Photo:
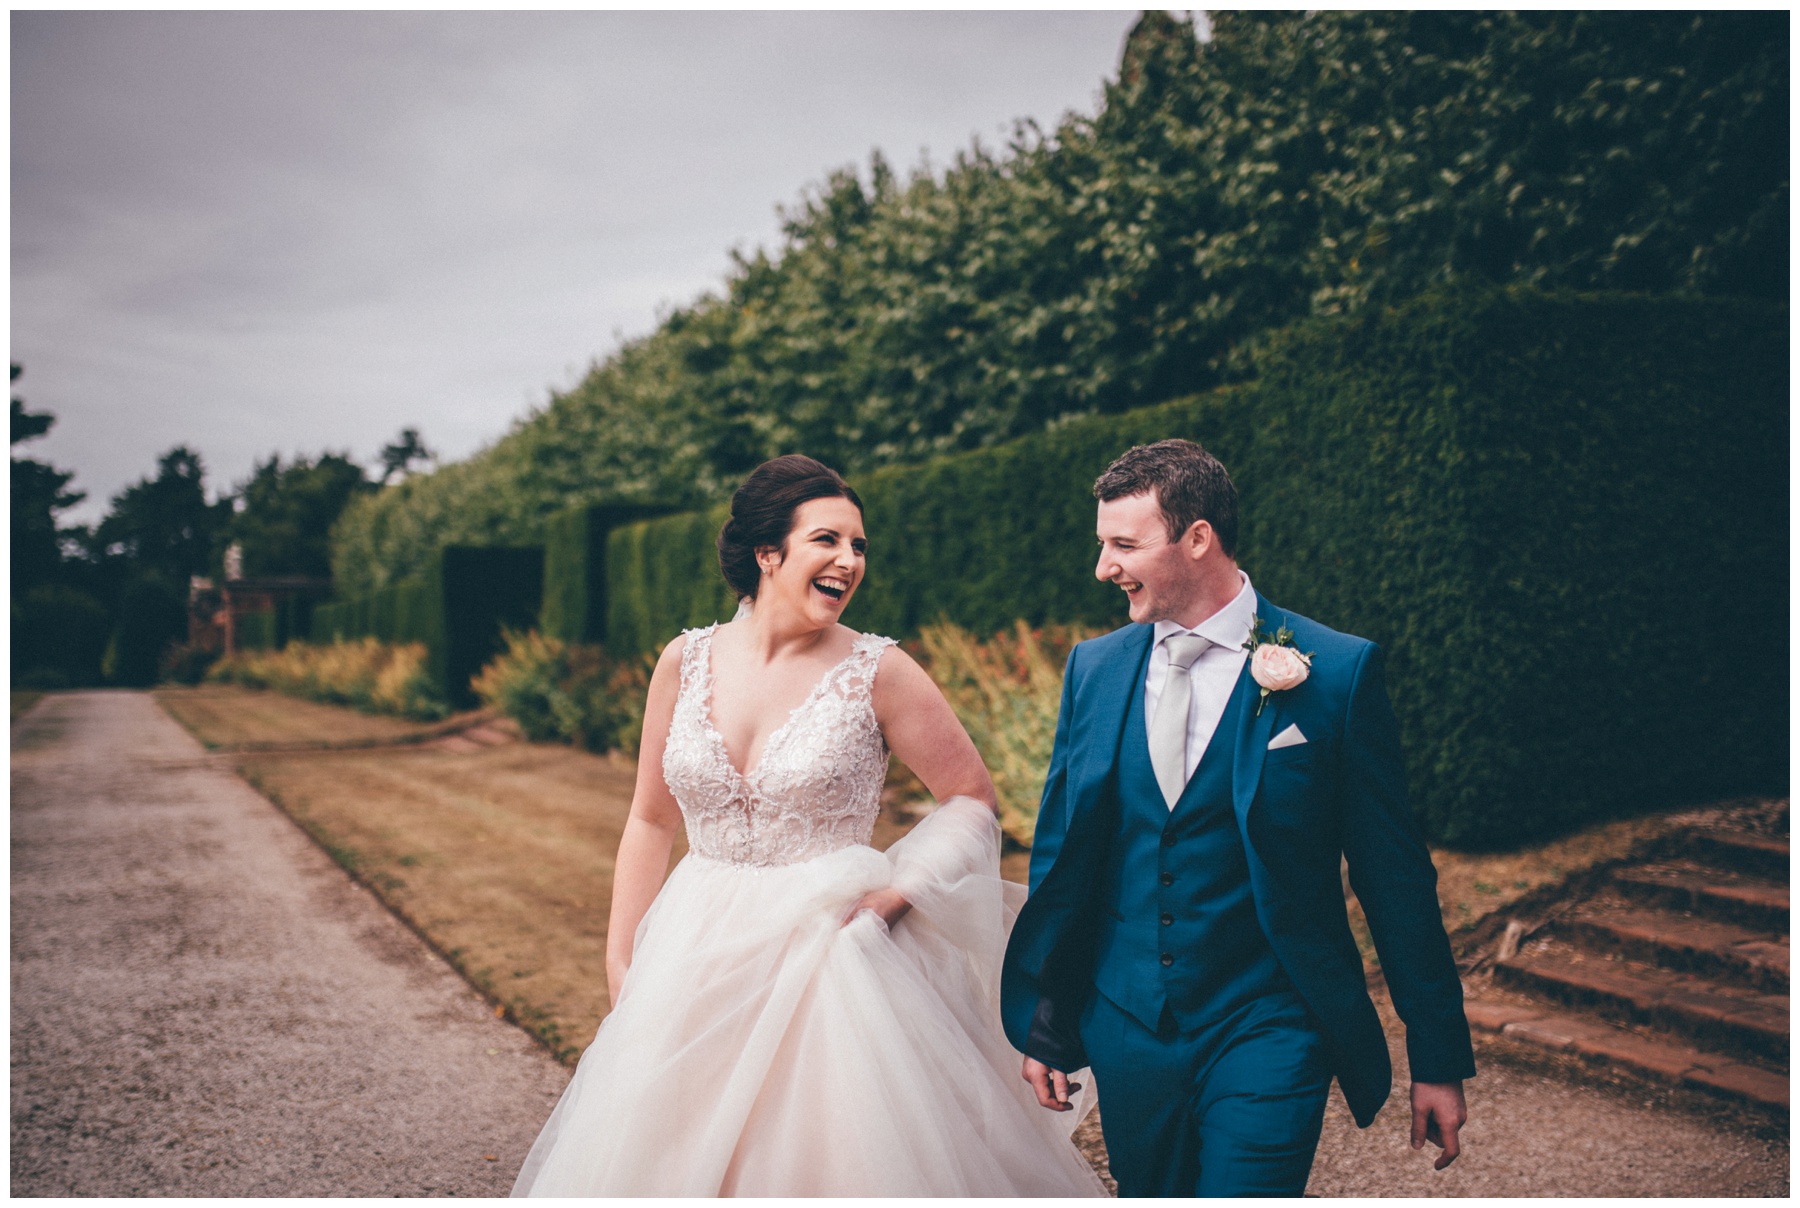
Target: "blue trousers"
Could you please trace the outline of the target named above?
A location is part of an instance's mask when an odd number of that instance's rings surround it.
[[[1082,1017],[1081,1034],[1101,1098],[1102,1130],[1120,1197],[1229,1196],[1302,1196],[1319,1138],[1331,1078],[1321,1038],[1301,1000],[1290,991],[1257,999],[1207,1026],[1183,1033],[1166,1012],[1160,1029],[1152,1031],[1098,993]]]

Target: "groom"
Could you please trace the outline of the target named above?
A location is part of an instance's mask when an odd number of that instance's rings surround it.
[[[1407,810],[1399,737],[1377,647],[1276,607],[1256,593],[1234,561],[1238,498],[1224,467],[1195,443],[1172,439],[1128,450],[1097,481],[1100,578],[1125,590],[1133,624],[1072,650],[1030,863],[1031,894],[1013,929],[1003,968],[1003,1022],[1043,1106],[1068,1110],[1068,1072],[1090,1066],[1103,1099],[1102,1126],[1120,1196],[1302,1195],[1334,1075],[1359,1126],[1368,1126],[1390,1091],[1390,1057],[1347,918],[1339,873],[1341,851],[1368,921],[1395,1008],[1407,1026],[1415,1149],[1429,1139],[1442,1148],[1439,1170],[1455,1158],[1466,1112],[1460,1081],[1475,1074],[1458,976],[1440,919],[1433,866]]]

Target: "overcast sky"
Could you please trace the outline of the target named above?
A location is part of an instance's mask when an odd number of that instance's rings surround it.
[[[974,137],[1001,146],[1016,117],[1052,125],[1069,109],[1092,113],[1136,12],[333,14],[18,12],[12,14],[12,358],[26,368],[14,391],[58,420],[50,435],[19,450],[73,471],[89,497],[68,519],[97,520],[113,493],[151,471],[157,454],[183,442],[202,453],[213,490],[229,489],[260,456],[345,450],[366,462],[404,426],[416,426],[446,461],[468,456],[628,337],[652,330],[660,307],[687,302],[723,280],[730,250],[774,245],[777,210],[838,165],[865,164],[876,147],[903,170],[927,154],[940,166]]]

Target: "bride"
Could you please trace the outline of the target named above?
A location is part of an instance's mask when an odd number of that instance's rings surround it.
[[[793,454],[764,464],[737,491],[717,545],[723,573],[744,602],[733,622],[685,632],[665,649],[649,686],[635,795],[616,861],[606,962],[614,1005],[523,1165],[514,1195],[737,1195],[1064,1196],[1105,1194],[1067,1135],[1086,1105],[1060,1115],[1041,1111],[999,1026],[997,981],[1007,933],[1025,891],[1000,880],[993,786],[973,745],[927,674],[888,638],[856,633],[837,622],[866,571],[861,500],[832,469]],[[884,854],[869,846],[891,749],[943,803]],[[662,884],[676,831],[685,822],[690,851]]]

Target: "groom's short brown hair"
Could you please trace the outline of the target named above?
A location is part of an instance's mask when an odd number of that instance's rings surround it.
[[[1153,491],[1163,515],[1171,542],[1178,540],[1198,520],[1205,519],[1214,531],[1224,554],[1235,558],[1238,524],[1238,502],[1236,490],[1222,464],[1197,443],[1182,439],[1170,439],[1131,448],[1114,461],[1097,479],[1093,488],[1095,497],[1104,502]]]

